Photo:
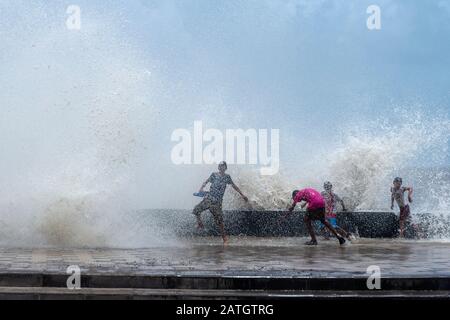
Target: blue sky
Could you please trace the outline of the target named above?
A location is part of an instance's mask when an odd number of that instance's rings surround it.
[[[231,119],[228,115],[219,126],[246,126],[283,128],[292,132],[300,131],[298,137],[319,143],[332,140],[341,127],[352,121],[358,123],[379,118],[396,120],[395,109],[407,109],[448,118],[450,107],[450,1],[417,1],[397,0],[371,1],[312,1],[296,0],[274,1],[165,1],[128,1],[117,8],[128,19],[122,26],[134,42],[148,54],[152,61],[156,61],[163,78],[165,88],[160,101],[170,110],[175,109],[180,118],[172,114],[171,121],[182,125],[188,120],[214,118],[215,112],[237,115]],[[380,5],[382,15],[382,30],[370,32],[366,27],[367,7],[372,4]]]
[[[138,45],[146,50],[153,59],[162,61],[168,68],[168,76],[180,81],[185,80],[210,90],[216,88],[227,94],[227,102],[233,105],[242,104],[243,95],[250,101],[257,100],[258,107],[266,111],[276,105],[283,108],[296,107],[300,104],[313,105],[318,108],[318,115],[322,118],[322,111],[333,109],[333,103],[345,104],[345,108],[340,113],[368,110],[370,115],[386,111],[390,107],[388,101],[411,103],[415,100],[428,103],[431,108],[436,104],[445,106],[449,98],[449,77],[450,59],[449,50],[450,12],[448,1],[379,1],[382,11],[382,30],[369,32],[365,23],[367,16],[365,10],[373,1],[165,1],[144,1],[123,5],[119,10],[130,19],[123,25]],[[352,98],[361,103],[350,103]]]

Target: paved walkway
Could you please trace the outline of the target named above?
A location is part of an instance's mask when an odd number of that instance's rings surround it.
[[[303,242],[307,239],[293,238],[262,239],[258,238],[232,238],[229,247],[223,248],[219,238],[197,238],[180,241],[179,245],[165,247],[141,249],[84,249],[28,248],[22,249],[0,248],[0,274],[11,273],[50,273],[65,274],[68,266],[77,264],[85,274],[138,275],[253,275],[270,276],[284,275],[311,276],[365,276],[367,267],[371,265],[380,266],[384,276],[450,276],[450,242],[409,241],[387,240],[371,240],[361,239],[346,247],[339,247],[336,241],[322,241],[318,247],[304,247]]]

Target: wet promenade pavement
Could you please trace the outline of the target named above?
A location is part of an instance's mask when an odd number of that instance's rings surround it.
[[[68,266],[77,264],[84,274],[120,275],[217,276],[288,276],[315,277],[365,277],[367,268],[372,265],[380,266],[383,277],[450,277],[450,242],[426,241],[404,241],[388,239],[359,239],[344,247],[339,247],[336,241],[321,241],[318,247],[307,247],[302,244],[308,239],[300,238],[266,238],[232,237],[229,245],[223,248],[220,238],[188,238],[166,247],[134,249],[112,249],[90,248],[83,249],[59,248],[0,248],[0,274],[25,273],[32,274],[36,273],[65,274]]]

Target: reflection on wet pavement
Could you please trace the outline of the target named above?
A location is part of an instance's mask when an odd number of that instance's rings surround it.
[[[308,239],[298,238],[265,238],[233,237],[228,247],[223,247],[219,238],[205,238],[183,239],[178,246],[138,249],[58,249],[54,248],[42,249],[14,249],[6,248],[0,249],[0,273],[13,272],[64,272],[69,265],[79,265],[84,272],[95,273],[130,274],[161,274],[244,275],[281,276],[291,275],[302,276],[364,276],[368,266],[378,265],[385,276],[450,276],[450,242],[412,241],[404,241],[388,239],[359,239],[341,248],[336,241],[321,241],[317,247],[307,247],[302,244]]]

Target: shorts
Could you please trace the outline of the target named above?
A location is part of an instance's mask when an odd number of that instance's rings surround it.
[[[410,219],[410,209],[409,205],[407,205],[401,208],[400,209],[400,220],[406,220]]]
[[[219,203],[211,201],[210,199],[204,198],[194,209],[192,213],[198,217],[200,217],[201,213],[207,210],[209,210],[213,216],[217,223],[223,223],[223,216],[222,205],[219,201]]]
[[[317,220],[323,222],[325,221],[325,208],[317,208],[319,209],[314,209],[312,210],[308,209],[306,213],[306,216],[311,220]]]
[[[339,228],[339,226],[337,224],[337,218],[326,218],[327,221],[331,224],[334,229]],[[325,226],[322,222],[318,221],[315,222],[315,227],[319,230],[325,228]]]
[[[338,228],[337,222],[337,218],[333,217],[334,218],[327,218],[328,222],[332,225],[333,228]]]

